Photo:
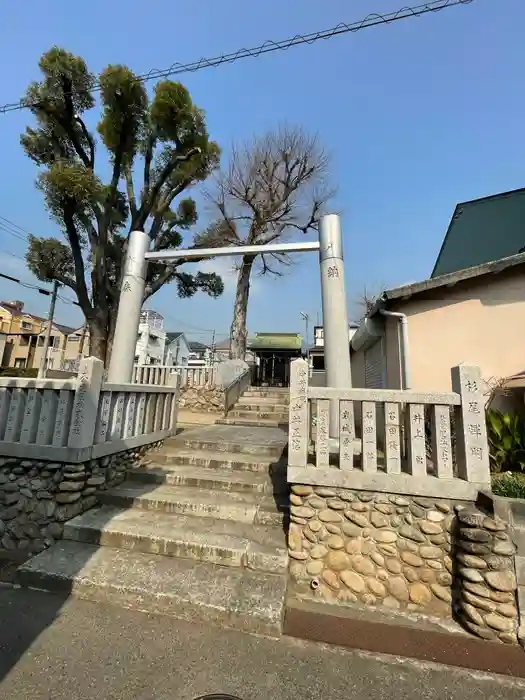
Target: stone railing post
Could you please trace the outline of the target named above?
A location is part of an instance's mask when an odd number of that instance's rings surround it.
[[[93,447],[94,442],[95,430],[104,371],[104,365],[102,361],[93,357],[89,357],[80,362],[76,389],[73,402],[72,415],[67,446],[71,448],[82,449]]]
[[[297,359],[291,362],[290,377],[289,431],[288,454],[288,466],[306,467],[308,458],[309,434],[308,379],[308,362],[303,359]]]
[[[452,389],[461,396],[461,405],[456,407],[455,414],[456,448],[456,455],[459,477],[467,481],[483,484],[490,484],[489,452],[486,427],[485,406],[483,391],[483,384],[479,367],[461,364],[451,369]]]

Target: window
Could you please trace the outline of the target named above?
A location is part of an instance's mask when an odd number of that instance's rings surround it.
[[[38,346],[41,347],[44,345],[44,336],[39,336],[38,339]]]
[[[33,324],[31,322],[27,321],[22,321],[21,324],[21,328],[27,330],[33,329],[32,328]]]
[[[60,347],[60,336],[52,336],[50,344],[54,348],[56,349]]]
[[[24,358],[16,358],[15,360],[14,367],[17,368],[25,368],[26,364],[26,359]]]

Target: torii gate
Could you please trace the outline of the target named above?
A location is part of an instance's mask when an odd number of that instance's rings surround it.
[[[256,245],[184,250],[165,250],[158,252],[149,252],[150,237],[142,231],[131,231],[125,262],[118,312],[108,376],[108,382],[122,384],[131,383],[135,354],[135,347],[145,286],[147,264],[148,260],[161,261],[253,254],[319,251],[324,338],[325,374],[327,387],[346,388],[352,387],[349,343],[348,320],[345,287],[342,239],[339,214],[328,214],[321,217],[319,229],[319,241],[313,242]],[[330,410],[330,435],[337,438],[338,418],[337,405]]]

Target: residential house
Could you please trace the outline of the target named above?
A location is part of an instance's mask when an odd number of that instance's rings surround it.
[[[183,366],[188,364],[189,358],[191,352],[189,344],[184,333],[180,332],[166,332],[166,352],[164,362],[165,365],[172,366]]]
[[[164,364],[166,348],[166,333],[164,329],[164,318],[156,312],[151,310],[146,310],[141,313],[136,343],[135,358],[135,364],[155,364],[160,365]],[[79,360],[90,355],[90,338],[89,329],[85,325],[72,330],[68,336],[63,355],[62,369],[69,371],[77,371]]]
[[[450,391],[451,387],[450,368],[461,363],[478,365],[486,381],[519,375],[525,368],[525,252],[494,261],[485,263],[386,291],[377,300],[368,317],[360,326],[351,340],[352,381],[355,387]]]
[[[230,339],[228,338],[216,344],[213,353],[215,362],[220,362],[225,361],[230,359]],[[249,364],[254,363],[255,359],[254,353],[250,348],[251,339],[248,337],[247,344],[247,348],[245,356],[245,361]]]
[[[24,311],[24,304],[21,300],[0,302],[0,330],[7,335],[2,360],[2,365],[7,367],[26,368],[34,367],[34,357],[39,337],[46,319]]]
[[[525,188],[457,204],[429,279],[419,283],[406,285],[383,293],[352,339],[352,377],[355,386],[399,388],[404,387],[425,390],[451,389],[450,367],[462,362],[480,365],[483,378],[492,385],[499,383],[514,387],[523,383],[525,364],[523,353],[525,300]]]
[[[322,326],[314,326],[314,345],[309,348],[310,368],[312,372],[324,372],[325,367],[324,360],[324,330]],[[358,327],[358,324],[354,323],[349,323],[349,344]]]
[[[151,310],[141,311],[136,346],[135,363],[140,365],[153,364],[162,365],[164,361],[166,340],[166,332],[164,329],[164,319],[158,312]]]
[[[79,360],[89,356],[90,352],[90,338],[89,331],[85,323],[83,326],[74,329],[68,334],[64,350],[61,369],[68,371],[78,371]]]
[[[229,360],[230,354],[230,340],[231,339],[227,338],[217,343],[214,347],[214,358],[216,362],[220,362],[224,361]]]
[[[7,334],[0,331],[0,366],[2,366],[2,362],[6,344],[7,340]]]
[[[68,336],[75,330],[71,327],[60,324],[53,323],[51,326],[51,332],[49,346],[47,356],[46,369],[62,369]],[[32,363],[32,368],[38,368],[40,365],[45,342],[45,338],[49,322],[45,321],[42,325],[42,329],[38,335],[36,346],[33,356]]]
[[[189,347],[190,351],[188,359],[188,365],[193,366],[206,365],[211,364],[211,351],[208,346],[198,341],[189,341]]]

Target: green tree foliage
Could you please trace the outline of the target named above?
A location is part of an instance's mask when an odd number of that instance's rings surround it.
[[[157,83],[151,100],[142,82],[125,66],[111,64],[97,77],[89,72],[84,60],[56,46],[43,55],[39,64],[43,79],[30,85],[26,94],[26,101],[36,120],[36,127],[28,127],[20,139],[25,152],[41,169],[37,181],[50,214],[60,227],[64,239],[31,237],[26,257],[30,270],[42,281],[56,280],[75,291],[89,328],[92,354],[107,362],[117,314],[121,275],[129,233],[136,229],[147,231],[152,241],[151,249],[157,251],[181,246],[184,234],[198,221],[194,199],[180,197],[192,186],[205,180],[219,164],[220,149],[209,137],[203,111],[194,105],[186,88],[178,82],[164,81]],[[156,293],[165,284],[175,280],[179,296],[188,297],[201,290],[215,298],[223,292],[222,280],[215,274],[182,272],[178,264],[149,263],[145,299]],[[100,117],[96,135],[86,127],[85,115],[96,107],[94,86],[100,85]],[[207,245],[206,231],[193,245]],[[107,182],[100,174],[109,170],[110,177]]]

